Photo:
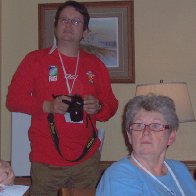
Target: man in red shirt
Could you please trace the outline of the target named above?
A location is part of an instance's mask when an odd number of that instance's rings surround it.
[[[13,112],[20,112],[32,115],[31,125],[29,131],[29,138],[31,145],[30,159],[32,163],[31,170],[32,185],[30,188],[31,195],[42,195],[53,196],[57,194],[57,190],[61,187],[90,188],[95,187],[99,178],[99,169],[100,153],[99,151],[100,141],[97,136],[96,121],[107,121],[116,113],[118,106],[118,102],[112,91],[109,74],[107,69],[103,62],[94,55],[86,52],[80,49],[80,41],[88,31],[89,15],[87,9],[80,3],[73,1],[68,1],[60,5],[56,13],[54,24],[54,28],[57,44],[51,48],[43,49],[31,52],[23,59],[12,79],[11,85],[9,86],[6,105],[9,110]]]

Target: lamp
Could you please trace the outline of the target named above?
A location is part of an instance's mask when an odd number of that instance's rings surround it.
[[[188,122],[195,121],[195,118],[191,103],[189,95],[188,90],[187,84],[183,82],[180,82],[176,83],[165,83],[153,84],[149,84],[137,85],[136,90],[136,96],[141,95],[145,95],[149,93],[153,93],[157,95],[162,95],[170,97],[174,102],[175,103],[176,111],[177,114],[179,119],[179,122]]]

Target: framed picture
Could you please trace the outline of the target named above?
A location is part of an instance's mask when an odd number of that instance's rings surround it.
[[[132,0],[128,1],[87,2],[80,2],[87,7],[90,15],[89,30],[90,30],[88,34],[81,42],[81,48],[89,52],[94,54],[102,60],[106,66],[108,68],[112,83],[135,83],[135,72],[134,49],[134,5]],[[44,48],[52,46],[54,39],[54,33],[53,26],[55,14],[58,7],[61,3],[47,3],[45,4],[39,4],[38,7],[39,40],[39,48]]]

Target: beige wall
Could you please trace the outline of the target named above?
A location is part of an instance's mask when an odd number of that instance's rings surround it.
[[[124,106],[128,99],[134,96],[135,86],[142,83],[158,83],[161,79],[165,82],[179,82],[177,81],[187,82],[195,115],[196,113],[196,93],[195,89],[196,81],[196,57],[195,53],[196,49],[196,26],[195,22],[196,16],[196,0],[135,0],[135,54],[136,84],[113,84],[112,86],[115,94],[119,100],[119,108],[117,114],[109,122],[103,123],[98,123],[99,127],[103,127],[107,130],[105,141],[103,148],[102,160],[116,160],[127,154],[127,151],[122,134],[121,121],[122,123],[122,113]],[[1,52],[1,91],[1,154],[3,159],[10,160],[11,115],[5,107],[5,101],[7,92],[7,88],[10,82],[11,78],[19,63],[27,52],[38,48],[38,3],[55,2],[54,0],[2,0],[2,11]],[[183,160],[196,160],[196,122],[180,124],[177,141],[174,145],[168,152],[168,157]],[[55,1],[57,2],[63,2],[65,1]]]

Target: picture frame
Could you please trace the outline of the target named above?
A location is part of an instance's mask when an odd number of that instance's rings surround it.
[[[134,47],[134,4],[133,0],[127,1],[114,1],[92,2],[80,2],[87,7],[90,17],[89,27],[90,31],[87,36],[81,41],[81,45],[82,49],[97,55],[104,63],[108,69],[112,83],[135,83],[135,70]],[[52,46],[54,39],[54,33],[53,26],[55,14],[58,7],[61,3],[47,3],[43,4],[39,4],[38,7],[39,47],[40,49]]]

